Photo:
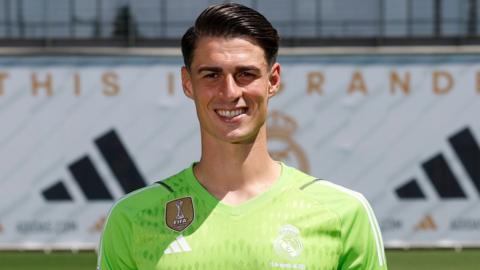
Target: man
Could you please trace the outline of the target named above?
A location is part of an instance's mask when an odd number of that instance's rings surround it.
[[[268,102],[279,90],[281,68],[276,59],[279,38],[276,31],[262,15],[252,9],[236,4],[220,4],[208,8],[200,14],[192,28],[188,29],[182,40],[182,49],[185,65],[182,69],[182,83],[185,95],[194,101],[201,130],[201,160],[176,175],[128,195],[115,204],[108,217],[100,246],[98,269],[113,269],[310,269],[387,269],[380,232],[371,208],[362,195],[325,181],[316,179],[271,158],[267,150],[266,122]]]

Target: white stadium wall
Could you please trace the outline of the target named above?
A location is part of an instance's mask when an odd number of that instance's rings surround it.
[[[276,157],[311,174],[362,192],[372,204],[382,229],[386,247],[425,246],[480,246],[480,55],[443,54],[439,55],[322,55],[281,56],[283,86],[281,92],[270,101],[271,111],[269,123],[270,151]],[[98,56],[0,56],[0,248],[56,248],[79,249],[96,247],[105,218],[113,202],[127,192],[159,180],[180,170],[199,158],[199,132],[193,103],[182,94],[179,72],[182,59],[178,56]]]

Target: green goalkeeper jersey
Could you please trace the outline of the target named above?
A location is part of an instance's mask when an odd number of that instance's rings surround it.
[[[317,270],[354,269],[387,269],[381,235],[371,207],[362,195],[326,181],[316,179],[282,163],[282,175],[267,191],[238,206],[227,206],[210,194],[195,178],[192,166],[165,180],[128,194],[115,204],[108,216],[100,244],[99,256],[97,269],[104,270],[142,269],[197,270],[207,270],[302,269]]]

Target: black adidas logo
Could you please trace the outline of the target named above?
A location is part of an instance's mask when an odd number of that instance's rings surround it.
[[[116,132],[112,129],[103,135],[94,140],[95,144],[112,172],[123,191],[127,193],[147,185]],[[89,157],[86,155],[68,165],[68,169],[72,175],[74,180],[78,185],[85,196],[87,200],[113,200],[113,196],[109,190]],[[74,201],[63,182],[60,179],[58,182],[42,191],[43,197],[48,201]]]
[[[466,195],[444,157],[440,152],[422,164],[423,169],[435,190],[441,199],[461,199],[466,198]],[[449,137],[449,143],[470,178],[478,193],[480,194],[480,147],[468,127]],[[396,195],[401,199],[425,199],[426,197],[415,178],[413,178],[395,190]]]

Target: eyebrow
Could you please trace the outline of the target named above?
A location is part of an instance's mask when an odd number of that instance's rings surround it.
[[[251,71],[260,72],[260,70],[258,67],[251,65],[247,65],[245,66],[239,66],[235,68],[236,73],[237,72],[246,71]],[[222,70],[222,68],[214,66],[202,66],[204,67],[200,67],[197,71],[199,73],[206,71],[211,72],[221,72]]]
[[[254,66],[239,66],[241,67],[237,67],[236,69],[237,73],[239,71],[249,71],[260,72],[260,69],[258,67]]]
[[[209,66],[203,66],[205,67],[200,67],[197,71],[197,73],[200,73],[205,71],[214,72],[220,72],[223,70],[219,67]]]

